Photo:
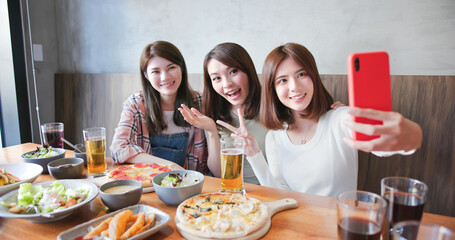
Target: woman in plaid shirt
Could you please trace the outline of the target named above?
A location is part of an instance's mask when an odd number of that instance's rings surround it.
[[[134,163],[138,162],[151,163],[155,162],[165,164],[174,169],[182,168],[199,171],[204,174],[209,174],[207,143],[203,129],[196,128],[185,122],[182,116],[176,109],[182,104],[201,109],[202,94],[192,90],[188,83],[186,65],[181,53],[173,44],[163,41],[158,41],[146,46],[142,52],[140,60],[140,67],[142,87],[142,91],[131,95],[124,103],[120,121],[115,131],[113,142],[110,148],[113,159],[116,163]]]

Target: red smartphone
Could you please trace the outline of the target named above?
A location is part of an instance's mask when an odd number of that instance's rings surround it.
[[[391,86],[388,55],[385,51],[377,52],[354,53],[348,56],[348,76],[349,106],[351,107],[368,108],[384,111],[391,111],[392,109]],[[366,141],[380,137],[377,135],[367,135],[353,131],[353,137],[355,140]],[[382,121],[375,120],[357,117],[352,117],[355,122],[371,124],[382,124]]]

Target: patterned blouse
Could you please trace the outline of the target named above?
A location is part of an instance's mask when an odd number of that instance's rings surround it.
[[[118,126],[116,129],[110,149],[113,160],[117,163],[123,163],[128,159],[140,153],[145,153],[152,154],[149,138],[149,134],[147,126],[143,93],[139,92],[131,95],[123,104],[123,109]],[[184,165],[184,169],[195,170],[205,174],[209,174],[209,171],[207,163],[208,153],[206,137],[203,130],[192,126],[190,131],[194,131],[193,137],[188,142],[188,150]],[[200,109],[202,105],[202,98],[201,94],[197,92],[197,99],[194,99],[197,103],[196,107]]]

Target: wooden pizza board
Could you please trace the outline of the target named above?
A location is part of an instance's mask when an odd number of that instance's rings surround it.
[[[268,231],[271,225],[271,218],[275,213],[286,210],[291,209],[297,208],[298,204],[296,200],[291,198],[283,199],[271,202],[263,202],[263,204],[267,206],[269,216],[267,222],[262,227],[255,231],[246,235],[246,236],[234,239],[245,240],[251,240],[258,239],[265,235]],[[205,238],[196,236],[178,227],[178,220],[175,216],[175,224],[177,229],[181,235],[183,237],[187,239],[194,240],[206,240],[211,238]]]

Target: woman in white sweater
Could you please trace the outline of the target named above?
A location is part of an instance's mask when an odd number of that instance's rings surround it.
[[[243,123],[241,110],[238,112],[240,119],[240,128],[235,128],[221,121],[216,122],[230,129],[238,136],[244,137],[246,141],[245,154],[257,177],[262,185],[319,195],[335,197],[343,191],[357,189],[358,155],[356,150],[370,151],[379,156],[387,156],[395,153],[410,154],[421,145],[422,133],[420,126],[395,112],[385,112],[368,109],[341,107],[334,110],[330,109],[333,99],[324,87],[320,78],[315,61],[312,55],[305,47],[298,44],[289,43],[276,48],[269,54],[264,63],[260,115],[260,122],[270,130],[266,137],[266,153],[268,162],[264,161],[264,156],[257,146],[254,136],[248,132]],[[372,125],[355,123],[349,119],[351,115],[365,117],[384,121],[384,125]],[[381,135],[377,139],[366,141],[354,141],[351,137],[352,130],[371,135]]]

